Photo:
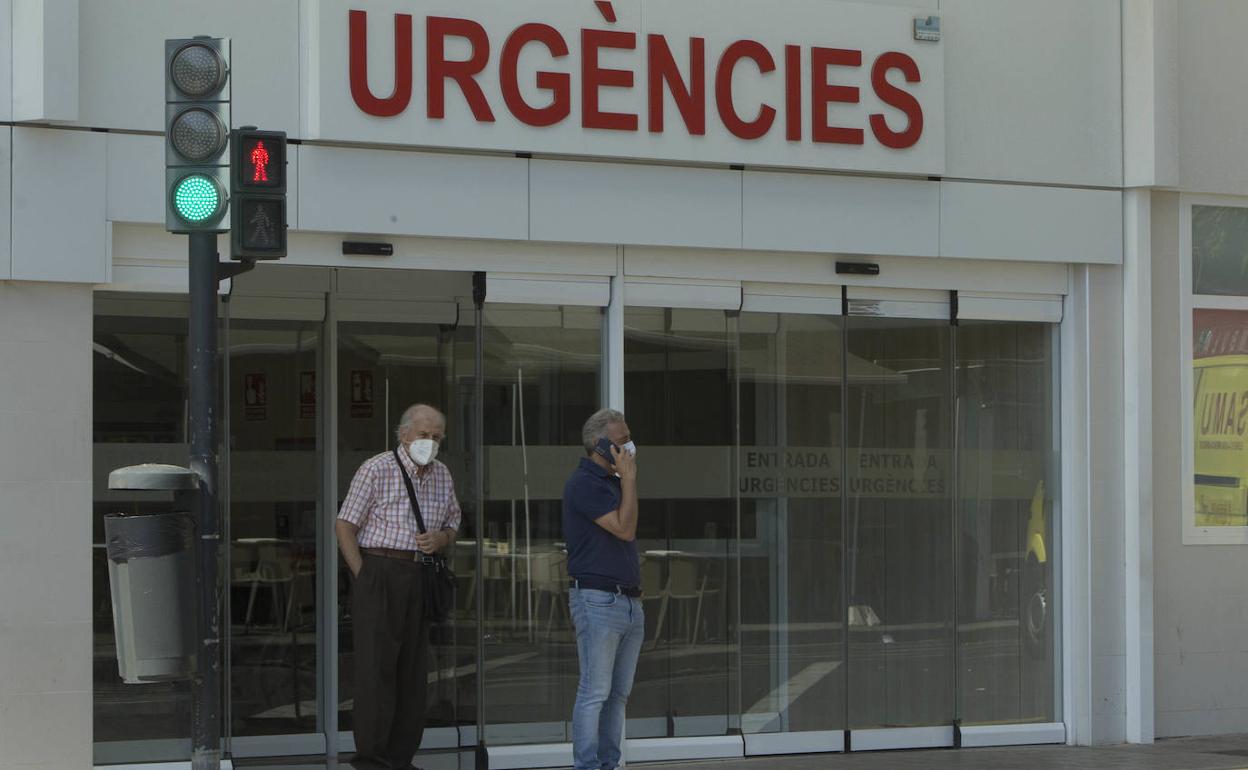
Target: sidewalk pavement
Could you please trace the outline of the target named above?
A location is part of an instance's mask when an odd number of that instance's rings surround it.
[[[638,769],[655,770],[1248,770],[1248,733],[1235,735],[1161,740],[1151,745],[1124,745],[1105,747],[1070,747],[1064,746],[865,752],[846,755],[828,754],[773,756],[726,760],[705,760],[677,763],[637,764]],[[302,759],[280,760],[237,760],[234,767],[248,770],[350,770],[345,756],[340,762]],[[456,767],[467,770],[473,766],[471,752],[457,756],[453,753],[429,755],[420,759],[422,766],[431,770]]]

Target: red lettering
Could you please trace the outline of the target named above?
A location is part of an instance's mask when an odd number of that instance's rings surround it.
[[[631,32],[582,29],[582,125],[586,128],[631,131],[638,130],[638,116],[630,113],[602,112],[599,108],[599,90],[604,87],[633,88],[633,71],[603,68],[599,66],[599,50],[603,48],[621,50],[636,50],[636,34]]]
[[[764,103],[760,107],[758,116],[752,121],[744,121],[736,112],[732,94],[732,77],[737,64],[742,59],[748,58],[754,61],[763,75],[775,70],[775,63],[769,51],[759,42],[748,40],[737,40],[726,49],[719,62],[716,75],[716,101],[721,120],[731,133],[740,138],[750,140],[762,137],[771,129],[777,110]]]
[[[664,130],[664,108],[663,89],[666,85],[691,135],[705,135],[705,42],[703,38],[690,38],[689,85],[683,81],[672,54],[663,35],[650,34],[648,38],[648,76],[649,132],[660,133]]]
[[[530,42],[543,43],[554,58],[567,56],[569,52],[565,39],[552,26],[536,23],[528,23],[520,26],[510,35],[503,48],[500,61],[500,84],[504,100],[511,113],[524,124],[540,127],[554,125],[569,116],[571,107],[571,79],[569,74],[544,71],[537,72],[536,82],[539,88],[549,91],[553,96],[552,103],[545,107],[535,108],[525,101],[518,85],[518,60],[523,47]]]
[[[785,45],[786,102],[786,140],[791,141],[799,141],[803,138],[801,124],[802,118],[801,69],[801,47],[796,45]]]
[[[910,56],[899,52],[886,52],[878,57],[872,67],[872,85],[877,96],[885,103],[903,112],[908,120],[907,128],[901,132],[895,132],[890,129],[883,115],[879,113],[872,114],[869,119],[873,134],[884,146],[895,149],[903,149],[915,145],[921,136],[924,120],[921,105],[913,95],[891,84],[886,77],[889,69],[899,69],[908,83],[920,82],[920,74],[917,64]]]
[[[413,71],[412,18],[411,14],[395,14],[395,68],[394,89],[389,97],[381,98],[374,96],[368,84],[367,29],[367,12],[360,10],[349,10],[349,78],[352,97],[359,108],[365,113],[380,117],[391,117],[399,114],[405,110],[411,100]]]
[[[816,142],[862,145],[864,141],[864,130],[829,126],[828,121],[828,104],[832,102],[859,103],[859,89],[853,86],[829,85],[828,78],[828,66],[862,66],[862,51],[853,49],[838,49],[815,47],[811,49],[812,138]]]
[[[455,80],[464,96],[476,120],[480,122],[494,122],[494,117],[484,94],[475,78],[485,67],[489,58],[489,40],[486,32],[480,24],[471,20],[429,16],[427,20],[427,62],[427,110],[429,118],[440,119],[445,118],[445,79]],[[445,39],[449,36],[465,38],[473,48],[470,58],[464,61],[447,61],[445,57]]]

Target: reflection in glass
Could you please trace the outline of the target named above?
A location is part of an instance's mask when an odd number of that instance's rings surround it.
[[[570,741],[570,719],[577,683],[577,654],[568,611],[566,557],[561,528],[561,504],[564,482],[583,455],[580,432],[585,419],[599,408],[603,311],[596,307],[487,305],[485,309],[484,385],[485,505],[481,571],[471,577],[483,581],[485,642],[485,714],[487,742],[497,744]],[[459,546],[466,550],[476,546],[470,539]]]
[[[166,302],[180,317],[140,316],[142,299],[131,303],[134,316],[96,314],[94,332],[93,379],[93,509],[92,587],[94,707],[93,733],[98,761],[109,762],[188,758],[189,752],[190,696],[187,682],[123,684],[118,673],[102,515],[110,512],[153,513],[170,509],[172,494],[155,492],[111,492],[105,487],[110,469],[151,461],[185,466],[188,462],[186,422],[186,305]],[[124,742],[143,741],[127,747]]]
[[[1055,722],[1057,657],[1054,639],[1054,496],[1057,491],[1055,359],[1052,327],[1040,323],[964,322],[956,329],[959,455],[958,502],[958,604],[959,712],[964,723]]]
[[[470,406],[473,383],[473,316],[468,312],[456,327],[417,323],[340,323],[338,327],[337,376],[338,477],[335,515],[357,469],[366,459],[395,447],[397,423],[404,409],[417,402],[437,406],[447,416],[447,431],[437,457],[451,471],[463,513],[460,547],[451,554],[452,567],[460,581],[456,610],[451,621],[430,630],[429,704],[426,716],[426,744],[430,743],[439,728],[475,723],[476,717],[470,710],[475,700],[475,623],[470,605],[475,568],[475,551],[461,546],[472,538],[470,528],[475,516],[470,467]],[[339,731],[348,732],[352,729],[354,674],[354,655],[351,612],[351,575],[335,544],[339,616],[338,631]]]
[[[234,320],[229,329],[229,380],[224,387],[229,413],[229,471],[230,711],[233,736],[311,733],[317,731],[316,690],[318,663],[316,581],[317,526],[321,491],[315,395],[320,323]]]
[[[741,728],[744,733],[843,729],[845,689],[841,522],[842,359],[841,319],[821,316],[744,313],[740,319],[739,370],[740,384],[739,413],[740,445],[738,483],[741,515],[739,553],[740,574]]]
[[[627,733],[629,738],[675,736],[723,735],[736,725],[736,652],[733,635],[736,594],[731,561],[735,556],[737,505],[732,491],[735,411],[735,321],[722,311],[648,308],[626,308],[624,337],[625,413],[638,450],[639,540],[647,633],[629,702]]]
[[[849,382],[847,398],[847,485],[846,506],[849,648],[849,725],[850,729],[950,724],[954,716],[952,517],[952,401],[950,375],[951,328],[948,322],[856,317],[848,319],[847,352],[863,369]]]
[[[1195,403],[1194,422],[1194,457],[1195,525],[1199,527],[1248,526],[1248,450],[1245,443],[1248,424],[1248,311],[1195,309],[1193,313],[1193,390]]]
[[[1193,290],[1195,294],[1216,295],[1248,296],[1248,207],[1192,206],[1192,248]]]

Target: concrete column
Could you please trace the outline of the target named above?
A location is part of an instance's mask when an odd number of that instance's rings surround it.
[[[87,285],[0,281],[0,523],[0,683],[0,764],[38,770],[91,767],[93,674],[91,534],[92,494],[92,291]]]
[[[1128,190],[1124,196],[1123,332],[1124,489],[1125,582],[1124,632],[1126,659],[1126,740],[1131,743],[1152,743],[1154,735],[1153,570],[1152,376],[1151,191],[1147,189]]]

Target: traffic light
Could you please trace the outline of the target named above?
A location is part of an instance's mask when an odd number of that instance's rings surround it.
[[[231,256],[235,259],[278,259],[286,256],[286,133],[276,131],[265,131],[247,127],[233,131],[231,138]]]
[[[165,40],[166,123],[166,229],[174,233],[223,232],[226,228],[222,226],[229,207],[227,169],[230,133],[230,40],[221,38],[198,38]]]

